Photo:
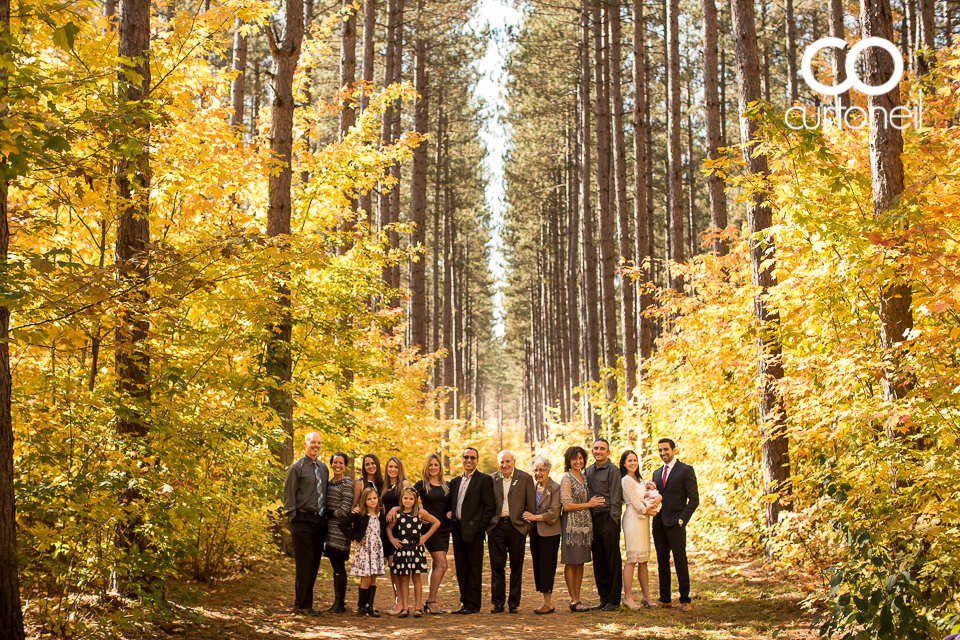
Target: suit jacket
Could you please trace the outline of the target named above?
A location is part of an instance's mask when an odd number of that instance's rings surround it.
[[[535,514],[544,516],[544,521],[535,522],[538,534],[542,537],[561,535],[561,526],[560,522],[561,512],[561,506],[560,485],[556,482],[548,478],[538,507]]]
[[[535,484],[531,475],[518,469],[514,469],[510,482],[510,487],[508,497],[508,510],[511,523],[524,537],[529,533],[530,523],[525,522],[522,517],[524,511],[535,513],[536,507],[535,490]],[[502,472],[498,471],[492,475],[495,508],[486,529],[490,531],[498,524],[502,512],[504,497]]]
[[[484,534],[486,526],[495,510],[493,481],[490,476],[479,471],[475,471],[466,490],[462,506],[461,519],[457,518],[457,505],[460,487],[463,479],[462,474],[450,481],[452,523],[455,528],[459,528],[461,536],[466,543],[472,542],[477,533]]]
[[[661,510],[653,519],[653,527],[675,526],[681,518],[686,526],[699,504],[699,494],[697,480],[693,467],[678,460],[667,477],[667,486],[664,487],[662,479],[663,467],[656,469],[653,474],[653,480],[662,497]]]

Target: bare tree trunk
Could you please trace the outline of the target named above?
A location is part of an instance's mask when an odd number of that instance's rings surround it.
[[[668,215],[670,226],[668,257],[672,262],[684,263],[683,202],[682,181],[680,79],[679,30],[679,0],[667,0],[667,49],[668,67],[667,71],[668,85],[667,99],[668,103],[668,190],[669,198]],[[679,292],[683,291],[683,277],[671,270],[670,279],[670,287]]]
[[[425,140],[414,150],[413,159],[410,214],[413,228],[409,242],[411,248],[422,248],[425,244],[428,148]],[[422,255],[409,263],[410,310],[410,325],[411,345],[419,347],[421,354],[427,351],[426,328],[426,286],[425,263]],[[419,97],[416,103],[414,113],[414,130],[425,138],[428,132],[429,120],[428,102],[429,88],[426,67],[427,46],[422,18],[424,0],[418,0],[415,48],[416,90]]]
[[[775,258],[773,239],[768,233],[772,225],[772,212],[763,192],[751,194],[747,204],[750,255],[753,283],[759,290],[754,300],[754,315],[760,327],[757,338],[758,360],[758,374],[760,386],[759,416],[761,425],[761,459],[766,494],[773,495],[791,491],[787,481],[789,475],[788,439],[784,431],[785,417],[779,382],[783,377],[779,331],[780,320],[778,313],[768,302],[769,290],[777,284],[774,276]],[[741,139],[744,143],[743,158],[749,173],[764,176],[769,175],[767,156],[753,153],[752,145],[757,139],[759,125],[746,115],[747,105],[760,99],[759,75],[753,0],[733,0],[732,8],[741,131]],[[780,511],[787,508],[779,499],[766,503],[766,526],[771,529],[778,521]]]
[[[843,40],[847,39],[843,22],[845,15],[844,0],[830,0],[829,26],[830,36]],[[832,65],[834,84],[839,85],[846,81],[846,48],[832,48]],[[849,91],[845,91],[836,97],[845,114],[851,103]]]
[[[621,85],[621,47],[620,0],[608,0],[608,20],[610,28],[610,81],[613,115],[613,152],[617,223],[620,259],[628,264],[634,261],[630,224],[630,213],[627,202],[626,167],[626,154],[624,136],[624,106]],[[620,303],[625,384],[625,399],[629,401],[637,384],[636,335],[636,324],[634,304],[635,288],[627,278],[620,278]]]
[[[587,347],[586,352],[586,364],[589,382],[598,382],[600,378],[599,365],[600,350],[599,339],[599,321],[597,291],[597,256],[594,232],[593,217],[590,201],[591,161],[590,110],[590,86],[591,76],[590,53],[590,17],[587,0],[581,0],[581,71],[580,82],[581,126],[581,165],[580,182],[581,186],[580,209],[582,253],[584,261],[585,286],[583,287],[585,307],[584,327]],[[594,410],[589,417],[589,422],[595,438],[599,432],[599,415]]]
[[[237,74],[231,85],[231,100],[233,108],[230,124],[242,132],[244,119],[245,83],[246,64],[248,47],[247,36],[241,31],[244,23],[237,17],[234,27],[233,69]]]
[[[704,65],[704,88],[705,100],[704,111],[706,135],[707,157],[713,162],[720,158],[721,134],[721,114],[718,93],[717,61],[718,57],[718,19],[715,0],[702,0],[702,7],[704,24],[703,29]],[[727,228],[727,214],[725,188],[724,182],[720,176],[713,172],[707,177],[711,216],[711,232],[714,236],[713,243],[713,251],[715,256],[719,257],[727,255],[728,251],[727,243],[715,234]]]
[[[902,266],[898,264],[895,268],[895,277],[880,292],[881,345],[883,349],[884,377],[882,384],[884,401],[903,399],[913,387],[913,380],[903,369],[904,347],[902,343],[913,326],[911,285],[905,279]],[[902,133],[882,116],[870,118],[870,150],[874,217],[878,218],[886,214],[904,192],[904,172],[901,156],[903,152]],[[893,32],[892,15],[888,0],[861,0],[861,21],[864,38],[877,37],[892,40]],[[866,83],[874,86],[884,83],[892,74],[892,63],[888,55],[880,53],[877,48],[869,48],[864,53],[866,68]],[[872,114],[876,108],[888,114],[901,105],[899,87],[894,87],[889,93],[878,96],[868,96],[868,111]],[[899,436],[892,427],[887,433],[891,439]]]
[[[374,67],[376,21],[377,7],[376,0],[364,0],[363,58],[362,65],[362,77],[364,85],[360,106],[363,112],[368,108],[373,79]],[[368,228],[372,229],[374,223],[371,204],[371,195],[369,191],[359,194],[359,209],[365,212]]]
[[[269,24],[266,31],[271,52],[274,61],[272,85],[273,100],[269,135],[271,155],[281,163],[279,171],[271,171],[268,186],[267,233],[269,237],[289,236],[291,232],[293,119],[295,106],[293,91],[293,82],[301,50],[303,35],[303,0],[283,0],[284,30],[279,44]],[[285,282],[277,288],[279,316],[268,328],[269,335],[265,359],[267,373],[277,381],[277,385],[268,395],[268,404],[277,415],[287,436],[284,444],[274,448],[274,455],[281,466],[286,467],[292,462],[293,402],[289,384],[292,380],[292,355],[289,349],[292,333],[290,288]]]
[[[785,0],[784,9],[787,55],[788,79],[788,106],[792,106],[798,101],[799,97],[796,48],[796,27],[793,0]]]
[[[14,454],[14,437],[12,421],[12,378],[10,365],[9,340],[10,311],[6,305],[0,305],[0,640],[21,640],[25,638],[18,571],[17,535]],[[9,241],[8,198],[8,183],[9,167],[4,157],[0,162],[0,277],[7,277]],[[0,49],[6,58],[7,40],[10,34],[10,0],[0,0]],[[6,102],[8,90],[8,70],[0,67],[0,117],[6,115]]]
[[[116,262],[120,281],[132,290],[115,335],[117,386],[120,394],[136,401],[149,399],[149,356],[143,347],[148,337],[149,321],[145,318],[147,293],[144,288],[149,276],[147,248],[150,241],[149,218],[149,193],[150,185],[149,148],[150,122],[144,111],[150,84],[149,47],[150,29],[150,3],[146,0],[121,0],[119,28],[119,56],[132,62],[122,63],[118,78],[122,99],[131,111],[129,115],[132,121],[131,136],[135,149],[120,159],[116,181],[120,203],[120,216],[118,222],[116,244]],[[117,425],[118,433],[143,437],[147,432],[147,426],[137,408],[124,410],[118,417]],[[126,71],[131,70],[143,79],[139,84],[128,81]]]
[[[643,8],[643,0],[632,0],[633,20],[633,69],[634,101],[633,123],[634,127],[634,153],[633,180],[635,243],[636,262],[640,275],[637,285],[641,288],[637,298],[638,303],[637,318],[638,377],[642,377],[644,362],[650,357],[652,345],[651,338],[650,319],[643,314],[649,308],[650,300],[645,288],[649,280],[649,267],[645,262],[651,257],[648,252],[648,242],[646,184],[648,157],[646,111],[646,69],[645,30]]]

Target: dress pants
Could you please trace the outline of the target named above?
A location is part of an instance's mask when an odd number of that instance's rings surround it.
[[[593,539],[591,547],[593,559],[594,573],[601,606],[609,604],[619,606],[621,600],[622,584],[622,568],[620,548],[620,524],[607,511],[593,516]]]
[[[453,547],[455,564],[461,604],[463,608],[480,611],[481,600],[483,557],[483,551],[485,534],[481,531],[476,532],[472,541],[465,542],[458,526],[453,533]]]
[[[664,603],[671,603],[671,584],[670,555],[672,552],[674,565],[677,573],[680,603],[690,603],[690,585],[688,564],[685,550],[686,538],[685,528],[676,523],[672,526],[659,526],[653,527],[653,535],[658,563],[660,601]]]
[[[295,608],[302,610],[307,610],[313,608],[313,596],[314,586],[320,565],[327,533],[327,523],[324,517],[308,512],[298,512],[291,523],[290,527],[296,568],[295,573]]]
[[[518,531],[508,518],[501,518],[490,534],[488,543],[491,569],[491,597],[492,603],[495,607],[507,605],[512,608],[519,607],[521,596],[523,564],[524,560],[526,536]],[[509,555],[510,581],[509,600],[506,599],[506,587],[505,568]]]
[[[561,542],[561,534],[543,537],[539,535],[536,525],[531,526],[530,545],[536,590],[540,593],[552,593],[556,575],[559,546]]]

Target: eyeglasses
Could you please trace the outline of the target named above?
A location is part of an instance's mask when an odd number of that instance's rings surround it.
[[[477,458],[477,456],[471,455],[464,455],[463,454],[462,459],[467,460],[476,460]]]

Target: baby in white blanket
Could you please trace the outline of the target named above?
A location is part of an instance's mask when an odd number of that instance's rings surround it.
[[[642,501],[646,514],[655,514],[659,512],[661,500],[662,500],[661,496],[655,485],[652,481],[647,481],[645,484],[645,488],[646,492]]]

